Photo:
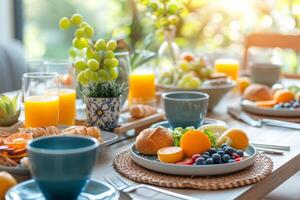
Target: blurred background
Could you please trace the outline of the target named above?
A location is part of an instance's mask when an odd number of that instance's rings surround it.
[[[69,30],[67,34],[62,32],[58,26],[59,19],[63,16],[70,16],[75,12],[81,13],[90,24],[96,28],[96,37],[107,37],[111,35],[117,39],[125,39],[129,45],[133,49],[142,47],[143,39],[148,35],[154,33],[154,27],[150,18],[143,12],[143,8],[134,0],[112,0],[108,1],[94,0],[0,0],[0,39],[2,43],[12,38],[19,40],[24,46],[26,59],[44,58],[49,59],[67,58],[73,31]],[[176,41],[182,49],[198,54],[209,55],[215,57],[226,54],[228,56],[242,59],[245,37],[253,32],[269,32],[285,34],[298,34],[300,25],[300,0],[186,0],[187,9],[177,28]],[[249,61],[254,60],[261,62],[271,62],[282,65],[285,72],[294,73],[300,73],[297,60],[299,56],[294,50],[274,48],[268,50],[256,48],[251,48]],[[162,37],[154,37],[150,49],[156,52],[161,42]]]

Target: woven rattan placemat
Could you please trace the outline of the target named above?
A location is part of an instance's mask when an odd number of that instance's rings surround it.
[[[273,162],[268,156],[260,154],[257,157],[254,164],[250,167],[238,172],[232,174],[217,176],[197,177],[177,176],[164,174],[148,170],[142,167],[137,164],[131,159],[129,151],[126,151],[116,156],[114,160],[114,166],[117,171],[124,176],[131,180],[142,183],[149,184],[166,187],[175,188],[191,188],[205,190],[216,190],[233,188],[240,187],[258,182],[270,174],[273,168]]]

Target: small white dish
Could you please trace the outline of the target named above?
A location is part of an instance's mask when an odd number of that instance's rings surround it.
[[[219,164],[207,165],[181,165],[165,163],[160,162],[157,158],[157,156],[151,156],[143,155],[138,152],[133,144],[130,150],[130,154],[132,159],[139,165],[147,169],[158,172],[166,174],[186,176],[209,176],[227,174],[239,171],[246,168],[250,166],[254,163],[257,153],[256,149],[251,145],[244,151],[245,155],[249,157],[239,162]]]
[[[266,108],[260,107],[255,105],[255,103],[251,101],[243,99],[241,102],[241,106],[242,110],[246,111],[250,113],[261,115],[279,117],[300,117],[300,109],[287,109],[281,108],[283,109]]]

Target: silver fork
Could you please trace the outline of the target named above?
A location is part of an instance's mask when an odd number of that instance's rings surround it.
[[[120,193],[120,195],[127,194],[125,195],[130,197],[129,198],[126,199],[133,199],[131,198],[128,193],[133,192],[140,188],[145,188],[161,193],[171,196],[181,199],[188,200],[198,200],[198,199],[184,195],[172,192],[158,188],[151,186],[143,184],[135,185],[130,185],[123,180],[117,175],[112,174],[112,175],[104,177],[106,181],[115,187]]]

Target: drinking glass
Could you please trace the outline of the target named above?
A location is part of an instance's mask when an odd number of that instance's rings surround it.
[[[239,61],[234,59],[217,59],[215,62],[215,68],[216,72],[224,73],[225,74],[230,77],[231,77],[231,79],[236,81],[238,79],[240,66]]]
[[[118,82],[123,83],[126,89],[125,90],[123,94],[122,95],[122,99],[121,106],[122,108],[124,104],[127,99],[128,95],[129,85],[129,79],[130,67],[130,63],[129,52],[118,52],[114,54],[116,55],[115,56],[119,61],[119,65],[117,69],[118,69],[118,76],[116,80]]]
[[[25,127],[34,127],[51,126],[55,126],[58,124],[59,114],[59,107],[58,84],[58,73],[33,72],[31,73],[25,73],[23,76],[23,90],[25,113]]]
[[[46,71],[45,66],[45,64],[43,60],[37,59],[35,60],[30,60],[26,62],[25,72],[27,73],[38,72],[44,72]]]
[[[48,60],[50,61],[45,61],[46,69],[47,72],[55,72],[59,74],[59,80],[58,78],[59,88],[59,124],[62,125],[74,125],[75,123],[76,111],[76,93],[75,74],[73,66],[71,62],[67,60]]]

